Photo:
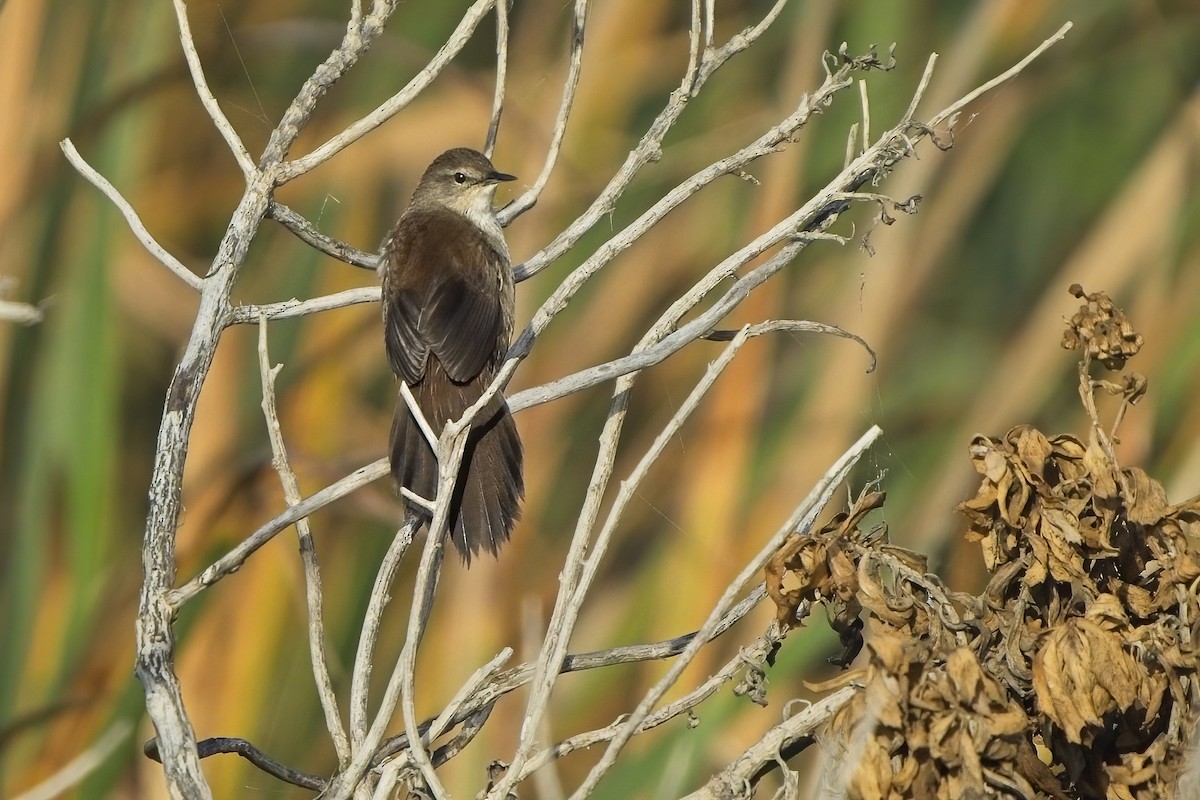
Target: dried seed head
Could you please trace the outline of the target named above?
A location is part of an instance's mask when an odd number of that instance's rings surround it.
[[[1137,354],[1143,343],[1143,339],[1122,312],[1103,291],[1086,293],[1079,284],[1073,284],[1068,290],[1073,296],[1087,300],[1069,321],[1063,336],[1062,345],[1067,350],[1084,350],[1089,357],[1098,360],[1111,370],[1119,370],[1123,368],[1125,360]]]

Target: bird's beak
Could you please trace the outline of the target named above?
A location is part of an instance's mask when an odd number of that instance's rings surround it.
[[[517,176],[496,171],[492,171],[488,176],[489,182],[497,183],[517,180]]]

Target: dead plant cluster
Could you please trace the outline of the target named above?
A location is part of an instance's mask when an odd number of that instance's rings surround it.
[[[969,798],[973,797],[1145,799],[1174,797],[1196,723],[1200,566],[1200,497],[1171,506],[1161,485],[1139,468],[1121,468],[1115,457],[1116,428],[1125,412],[1147,390],[1144,377],[1132,375],[1117,383],[1090,377],[1093,360],[1117,370],[1141,348],[1141,338],[1107,296],[1071,288],[1085,303],[1069,322],[1062,346],[1081,351],[1080,393],[1091,424],[1087,441],[1068,434],[1049,436],[1024,424],[997,438],[977,436],[970,445],[970,458],[982,478],[976,495],[958,507],[968,520],[967,539],[978,543],[991,578],[981,596],[950,592],[926,570],[924,558],[888,543],[885,528],[860,528],[867,512],[883,504],[882,493],[866,494],[819,533],[793,537],[767,567],[767,584],[784,627],[796,624],[812,602],[823,603],[852,660],[865,638],[866,666],[846,676],[864,688],[832,721],[826,738],[843,752],[841,781],[851,798]],[[1104,430],[1095,408],[1098,390],[1121,398],[1112,431]]]

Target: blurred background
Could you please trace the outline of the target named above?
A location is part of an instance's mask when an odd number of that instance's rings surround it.
[[[1110,291],[1146,338],[1130,368],[1149,376],[1150,394],[1121,427],[1121,457],[1163,481],[1173,502],[1200,492],[1200,8],[1191,0],[903,3],[794,0],[764,40],[719,71],[618,207],[573,251],[518,289],[520,326],[572,268],[682,178],[751,141],[820,84],[822,51],[896,43],[896,70],[867,76],[873,131],[889,127],[905,109],[931,51],[941,54],[921,118],[1016,62],[1069,18],[1076,28],[1023,75],[971,106],[948,153],[925,144],[879,188],[900,199],[923,193],[919,214],[873,230],[873,249],[817,243],[734,314],[728,326],[775,316],[837,324],[868,339],[881,358],[873,375],[859,347],[841,339],[778,335],[748,345],[656,467],[622,524],[572,643],[575,651],[670,637],[697,628],[730,579],[839,454],[873,423],[885,431],[855,485],[880,477],[889,499],[882,517],[896,542],[925,552],[954,589],[976,591],[984,573],[954,508],[978,479],[965,455],[973,433],[1001,434],[1017,423],[1086,436],[1076,391],[1075,356],[1059,349],[1061,322],[1077,308],[1069,284]],[[162,245],[203,275],[241,191],[241,175],[193,94],[169,2],[9,0],[0,6],[0,293],[46,308],[40,325],[0,324],[0,796],[35,786],[122,720],[134,727],[72,797],[164,797],[160,768],[139,751],[152,732],[131,667],[145,501],[165,389],[196,312],[196,295],[144,252],[110,203],[68,166],[57,145],[65,136],[121,190]],[[841,169],[849,125],[861,118],[857,86],[804,129],[797,143],[750,168],[760,184],[725,177],[679,209],[593,280],[551,326],[513,382],[520,389],[626,353],[670,302],[726,255],[788,214]],[[436,713],[469,674],[507,644],[523,659],[548,615],[612,388],[600,387],[518,415],[528,468],[525,516],[499,562],[448,563],[417,677],[420,713]],[[327,775],[337,764],[312,690],[296,537],[286,531],[233,575],[189,605],[178,623],[178,670],[198,736],[243,736],[291,766]],[[507,231],[515,261],[529,257],[586,208],[675,88],[687,60],[688,2],[603,0],[590,11],[582,82],[558,169],[538,205]],[[306,495],[383,454],[396,388],[384,358],[377,306],[363,305],[270,326],[283,431]],[[489,20],[454,64],[405,112],[279,195],[330,235],[372,251],[403,206],[422,168],[445,147],[483,145],[494,78],[494,24]],[[284,507],[261,417],[254,328],[227,330],[202,395],[188,462],[179,543],[180,579],[188,578]],[[188,11],[212,89],[254,155],[303,81],[342,36],[349,3],[314,0],[190,1]],[[788,699],[811,696],[800,681],[829,679],[835,642],[818,611],[808,629],[792,634],[771,671],[767,710],[725,690],[698,710],[698,728],[678,720],[636,740],[598,796],[670,798],[694,789],[779,719]],[[531,0],[513,9],[508,100],[494,163],[530,182],[541,166],[565,75],[571,4]],[[315,515],[333,673],[342,698],[373,571],[401,515],[384,480]],[[376,46],[325,99],[292,155],[312,149],[403,86],[445,40],[467,3],[404,2]],[[266,303],[372,284],[374,275],[323,257],[268,220],[253,246],[233,299]],[[607,724],[630,707],[667,667],[660,663],[564,677],[543,742]],[[722,346],[698,342],[638,381],[615,478],[625,476]],[[482,787],[487,762],[511,755],[525,695],[502,700],[483,734],[442,773],[458,797]],[[203,762],[217,797],[307,797],[229,755]],[[686,691],[763,630],[773,611],[765,606],[704,653],[679,686]],[[718,42],[760,19],[768,2],[719,2]],[[399,653],[413,565],[400,576],[380,664]],[[863,205],[837,223],[835,232],[862,237],[877,211]],[[564,758],[557,778],[573,787],[600,751]],[[552,777],[522,796],[557,797]]]

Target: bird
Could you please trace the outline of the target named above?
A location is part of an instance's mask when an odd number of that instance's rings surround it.
[[[492,202],[498,183],[517,179],[496,169],[486,155],[462,146],[442,153],[424,171],[404,212],[385,239],[379,268],[382,273],[382,310],[387,358],[394,373],[407,385],[435,435],[477,401],[494,379],[508,350],[514,326],[515,290],[509,252]],[[452,497],[446,531],[465,564],[484,550],[495,557],[513,532],[524,493],[522,444],[506,399],[499,391],[473,419]],[[437,456],[402,396],[397,399],[390,435],[390,467],[397,488],[403,487],[428,500],[435,500],[438,472]],[[420,505],[407,500],[411,512],[429,515]]]

